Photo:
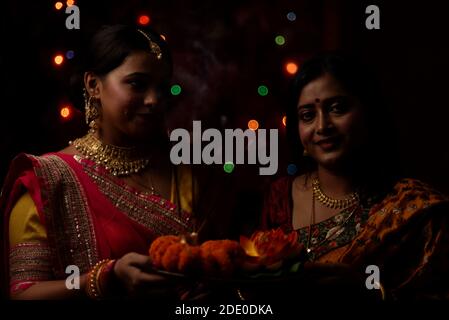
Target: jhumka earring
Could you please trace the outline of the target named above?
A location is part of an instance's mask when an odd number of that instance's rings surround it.
[[[98,108],[95,104],[94,106],[93,100],[96,99],[92,96],[87,97],[87,94],[85,90],[84,92],[85,104],[85,116],[86,124],[88,124],[90,128],[89,132],[93,133],[94,132],[98,129],[98,125],[95,120],[99,117],[99,113]]]

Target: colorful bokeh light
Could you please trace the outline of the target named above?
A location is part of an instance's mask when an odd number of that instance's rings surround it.
[[[255,131],[259,128],[259,124],[257,120],[256,120],[253,119],[248,122],[248,128],[251,130]]]
[[[64,62],[64,56],[60,54],[59,54],[55,56],[54,56],[53,60],[56,65],[59,66]]]
[[[138,23],[143,26],[145,26],[149,24],[150,22],[150,17],[147,15],[140,15],[138,19]]]
[[[268,95],[268,91],[269,91],[267,86],[263,85],[260,85],[258,88],[258,94],[261,96],[266,96]]]

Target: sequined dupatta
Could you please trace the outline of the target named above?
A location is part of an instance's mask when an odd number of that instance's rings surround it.
[[[19,155],[13,162],[3,189],[0,205],[0,209],[3,214],[2,227],[4,241],[2,248],[3,265],[2,276],[2,288],[7,287],[9,270],[8,222],[12,208],[22,194],[27,190],[33,200],[41,221],[45,227],[52,259],[51,265],[54,279],[66,278],[65,270],[68,265],[77,265],[82,273],[90,269],[101,258],[117,258],[129,252],[147,253],[148,246],[155,237],[164,234],[177,234],[190,230],[190,214],[177,209],[176,205],[159,196],[140,193],[106,172],[104,168],[86,159],[66,154],[54,153],[39,157],[23,154]]]

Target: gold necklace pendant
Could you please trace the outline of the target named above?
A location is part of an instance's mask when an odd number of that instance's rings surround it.
[[[119,147],[102,143],[93,133],[88,133],[88,134],[69,143],[74,145],[78,152],[79,152],[87,158],[97,163],[104,165],[106,169],[114,176],[126,176],[134,173],[138,173],[148,165],[149,159],[142,157],[136,148]]]
[[[334,199],[326,195],[321,189],[320,183],[318,178],[314,178],[312,182],[313,194],[318,201],[325,206],[334,209],[345,209],[350,207],[358,203],[360,198],[358,192],[354,192],[350,194],[344,199]]]

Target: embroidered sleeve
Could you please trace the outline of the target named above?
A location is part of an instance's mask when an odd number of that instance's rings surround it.
[[[10,247],[9,251],[10,281],[10,294],[23,290],[40,281],[50,280],[52,278],[50,253],[47,240],[46,230],[40,219],[35,205],[29,193],[25,193],[17,202],[11,212],[9,223],[9,235]]]

